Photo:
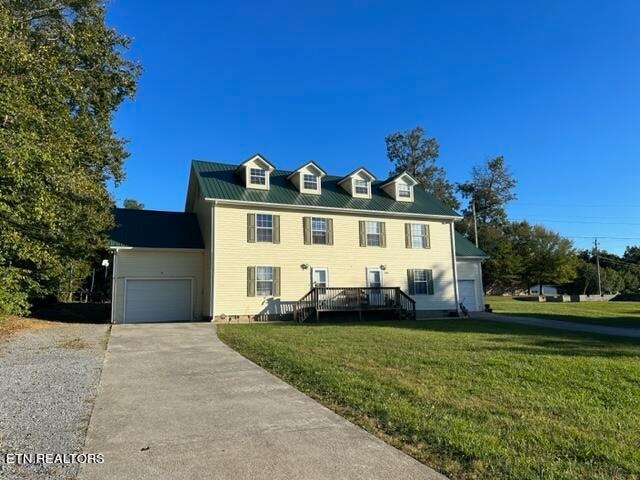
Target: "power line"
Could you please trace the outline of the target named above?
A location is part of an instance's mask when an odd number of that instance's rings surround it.
[[[555,219],[534,219],[531,218],[527,219],[513,219],[519,221],[544,222],[567,223],[584,224],[613,225],[623,225],[640,226],[640,223],[624,222],[610,222],[588,221],[573,220]]]
[[[640,240],[640,237],[626,237],[606,236],[599,236],[598,238],[603,239],[607,239],[626,240]],[[582,239],[587,239],[591,240],[594,236],[578,236],[562,235],[567,238]]]
[[[583,208],[581,207],[594,208],[640,208],[640,205],[626,204],[565,204],[552,202],[550,203],[526,202],[517,201],[513,205],[545,206],[558,207]]]

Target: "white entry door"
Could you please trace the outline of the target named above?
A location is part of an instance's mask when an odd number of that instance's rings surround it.
[[[192,279],[160,279],[126,279],[124,323],[141,323],[187,321],[192,321]]]
[[[328,287],[328,269],[324,267],[313,267],[312,270],[311,288],[318,288],[318,296],[319,300],[324,300],[327,295],[326,287]]]
[[[470,311],[478,311],[478,307],[476,299],[476,295],[475,280],[458,280],[458,286],[460,302]]]
[[[369,287],[373,290],[369,290],[369,303],[372,305],[384,305],[384,300],[382,290],[374,290],[377,289],[381,289],[383,286],[383,271],[379,268],[367,268],[367,287]]]

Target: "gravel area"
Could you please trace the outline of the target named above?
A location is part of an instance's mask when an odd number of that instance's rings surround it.
[[[17,333],[5,339],[0,339],[0,479],[65,479],[76,478],[78,464],[64,465],[17,465],[5,464],[5,453],[79,453],[83,448],[86,432],[103,363],[110,325],[98,324],[57,324],[51,327]]]

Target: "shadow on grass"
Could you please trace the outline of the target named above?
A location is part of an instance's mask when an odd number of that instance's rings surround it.
[[[619,337],[588,333],[558,330],[526,325],[457,318],[459,319],[440,319],[417,321],[368,320],[358,321],[339,320],[299,324],[271,324],[275,328],[295,326],[312,329],[333,326],[343,328],[387,328],[413,330],[420,332],[430,332],[460,334],[486,334],[486,337],[479,339],[475,349],[480,350],[498,350],[508,352],[545,355],[604,357],[609,358],[632,357],[640,357],[640,338]]]
[[[111,303],[58,303],[53,305],[37,308],[30,317],[40,320],[70,323],[79,323],[98,324],[109,323],[110,319]]]
[[[557,313],[503,312],[493,312],[497,315],[501,315],[517,317],[562,321],[582,324],[595,325],[600,325],[609,327],[624,328],[633,328],[640,329],[640,317],[614,316],[588,317],[563,313]],[[636,312],[626,312],[630,315],[640,314],[640,311]]]

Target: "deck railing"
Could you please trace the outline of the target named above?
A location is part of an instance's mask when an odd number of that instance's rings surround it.
[[[315,315],[316,320],[321,312],[334,312],[357,311],[361,317],[363,312],[372,311],[382,311],[386,310],[395,312],[401,317],[415,319],[416,314],[415,301],[398,287],[314,287],[294,305],[294,319],[300,322],[306,321]]]

